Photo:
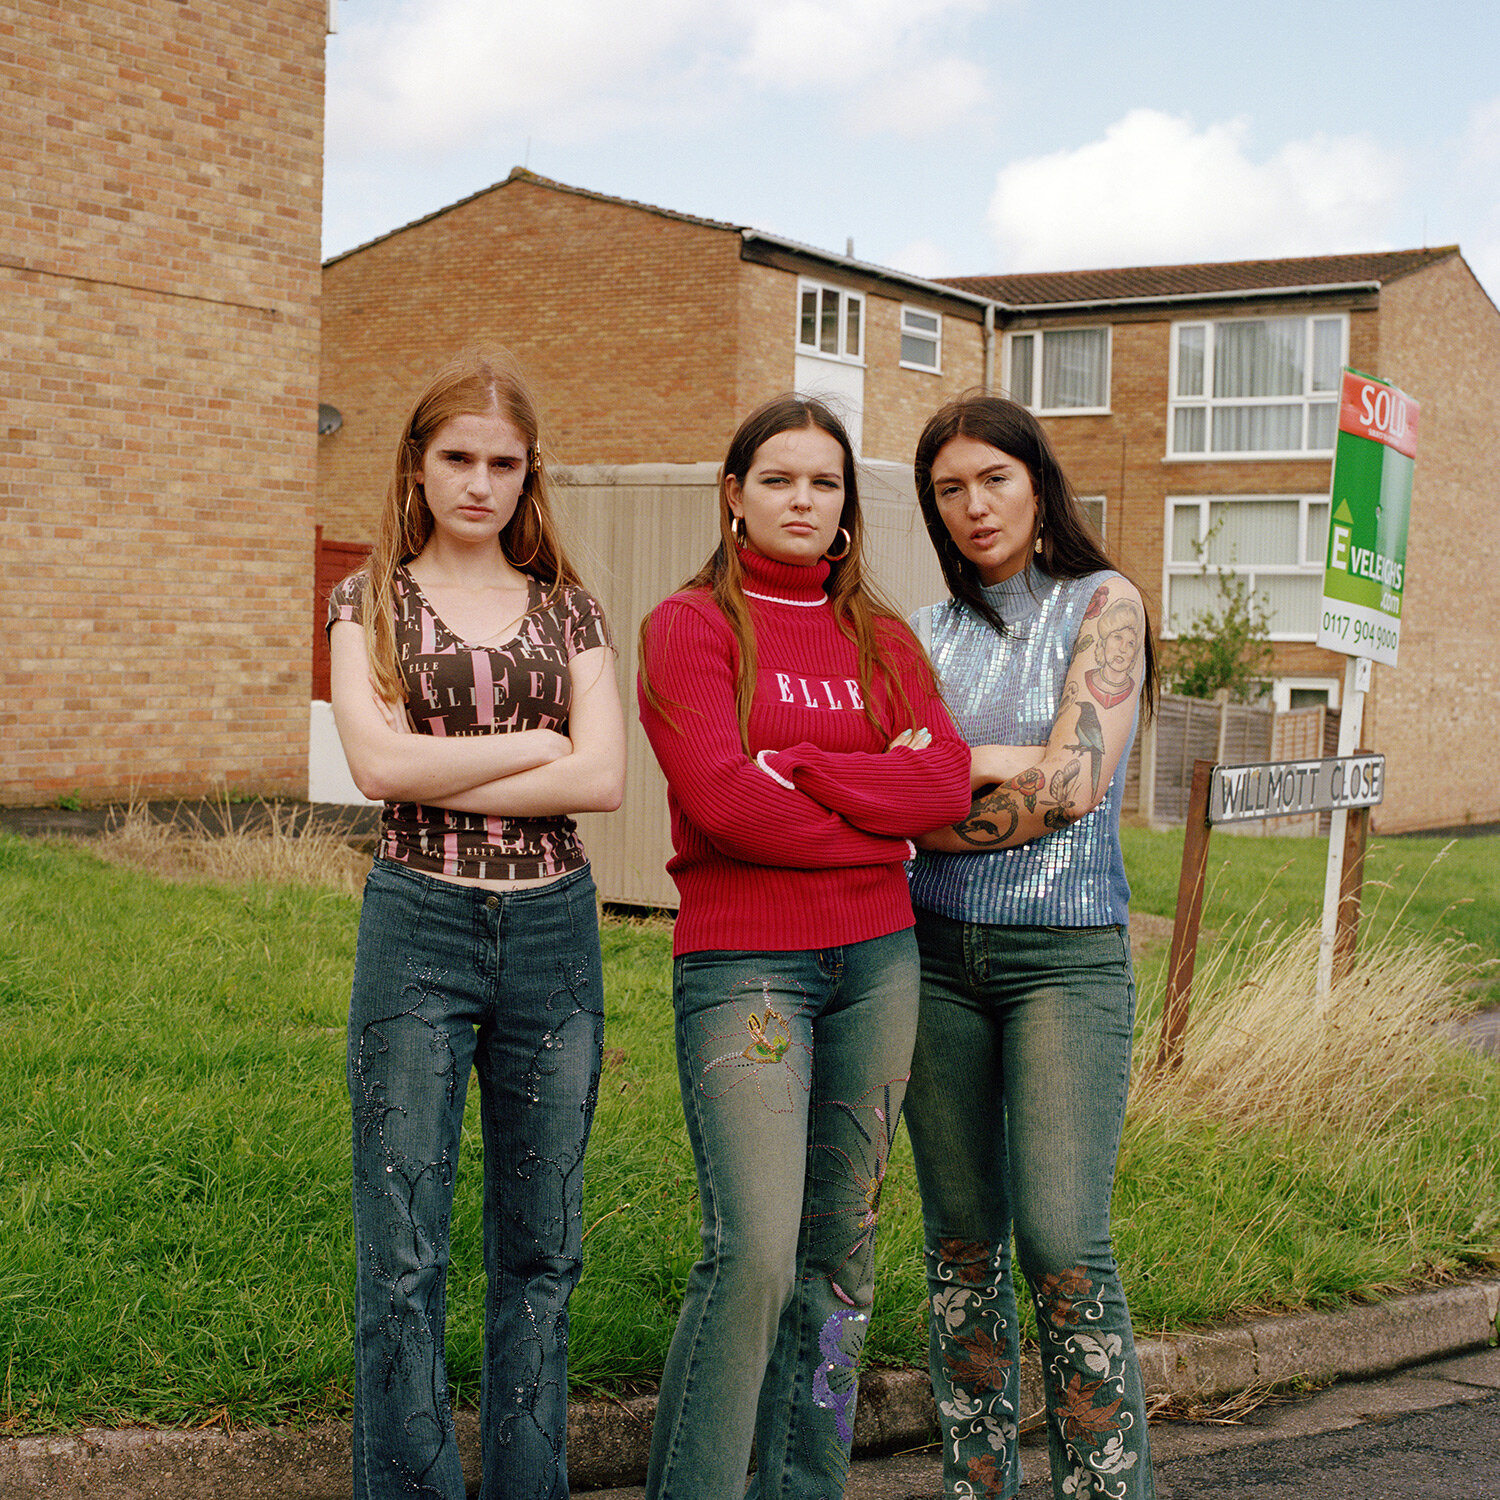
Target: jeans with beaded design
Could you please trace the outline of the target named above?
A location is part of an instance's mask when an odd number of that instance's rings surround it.
[[[840,1500],[847,1476],[860,1355],[873,1299],[873,1251],[880,1192],[908,1075],[916,1016],[918,969],[914,941],[909,931],[826,949],[782,952],[699,952],[678,957],[674,977],[677,1057],[687,1129],[695,1157],[702,1212],[701,1257],[693,1267],[663,1376],[646,1488],[650,1500],[742,1500],[753,1439],[756,1461],[749,1500]]]
[[[594,884],[586,867],[542,886],[497,892],[442,881],[391,862],[377,861],[366,884],[349,1018],[348,1079],[353,1115],[353,1206],[356,1243],[354,1473],[355,1500],[463,1500],[465,1493],[451,1414],[444,1348],[449,1228],[470,1067],[479,1077],[484,1165],[484,1260],[487,1280],[481,1403],[483,1500],[565,1500],[568,1301],[581,1267],[582,1164],[597,1092],[602,1042],[602,976]]]
[[[1110,1244],[1110,1203],[1128,1086],[1134,1013],[1134,985],[1125,931],[1120,928],[1009,927],[964,923],[918,909],[917,930],[923,965],[921,1012],[906,1111],[922,1198],[929,1300],[930,1365],[945,1450],[945,1494],[949,1500],[997,1500],[1018,1490],[1019,1350],[1010,1240],[1031,1293],[1041,1347],[1053,1494],[1060,1499],[1150,1500],[1154,1494],[1146,1417],[1130,1319]]]

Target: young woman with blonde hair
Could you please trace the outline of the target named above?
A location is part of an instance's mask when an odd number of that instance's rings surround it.
[[[750,1496],[797,1500],[843,1494],[852,1434],[857,1365],[873,1298],[873,1246],[880,1192],[907,1078],[916,1015],[917,967],[904,869],[914,835],[953,821],[968,804],[968,751],[955,732],[918,644],[862,576],[862,529],[852,448],[841,423],[821,401],[784,396],[749,415],[734,436],[720,475],[720,543],[699,573],[648,616],[641,630],[640,716],[668,783],[674,854],[668,866],[682,897],[674,934],[675,1037],[680,1086],[702,1202],[702,1243],[663,1374],[646,1492],[653,1499],[742,1500],[753,1437],[757,1466]]]
[[[348,1079],[352,1108],[356,1255],[354,1493],[358,1500],[417,1496],[461,1500],[465,1492],[451,1417],[444,1351],[449,1225],[468,1075],[478,1071],[484,1156],[485,1311],[481,1441],[485,1500],[566,1497],[567,1301],[580,1272],[582,1163],[597,1088],[602,1038],[602,979],[594,885],[570,813],[618,807],[623,788],[624,734],[607,625],[565,556],[553,523],[535,405],[515,364],[503,353],[462,357],[439,372],[416,401],[401,436],[372,556],[329,600],[334,716],[356,784],[385,805],[377,857],[365,889],[349,1018]]]

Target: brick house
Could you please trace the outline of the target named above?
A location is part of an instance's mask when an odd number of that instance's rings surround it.
[[[319,522],[329,540],[368,540],[377,499],[383,494],[393,441],[415,390],[443,356],[468,344],[498,341],[516,353],[537,389],[555,456],[565,463],[717,463],[739,418],[763,398],[794,387],[834,396],[865,456],[907,463],[923,420],[949,394],[984,382],[993,334],[987,331],[985,297],[816,250],[750,229],[571,188],[517,168],[503,182],[325,264],[322,400],[342,414],[343,426],[319,445]]]
[[[23,804],[65,795],[200,794],[222,781],[237,789],[301,794],[307,783],[308,626],[315,475],[324,49],[330,0],[199,1],[190,7],[168,0],[20,0],[6,7],[0,65],[7,95],[0,266],[8,396],[0,472],[0,508],[11,543],[0,555],[0,606],[6,641],[0,799]]]
[[[1206,588],[1193,544],[1213,532],[1210,560],[1244,572],[1271,604],[1277,706],[1338,705],[1344,658],[1315,647],[1339,370],[1345,363],[1400,384],[1423,405],[1400,668],[1379,668],[1366,707],[1366,740],[1390,757],[1387,801],[1372,822],[1385,831],[1500,819],[1493,726],[1500,666],[1459,646],[1472,622],[1500,628],[1500,591],[1489,570],[1500,514],[1486,458],[1500,429],[1500,316],[1454,248],[1350,256],[924,281],[740,227],[571,188],[518,169],[498,185],[327,263],[324,280],[322,399],[339,410],[344,425],[319,443],[319,524],[327,544],[367,543],[396,433],[416,384],[452,348],[491,339],[514,349],[537,385],[555,456],[576,468],[714,464],[738,417],[764,396],[786,388],[827,391],[842,402],[865,458],[888,473],[907,468],[921,423],[949,395],[978,385],[1010,392],[1040,412],[1086,505],[1170,636],[1174,617],[1193,610]],[[1463,745],[1476,774],[1432,775],[1432,744]],[[325,552],[329,581],[351,554]]]
[[[1340,368],[1345,364],[1396,383],[1422,405],[1398,668],[1377,667],[1365,714],[1365,741],[1388,756],[1387,795],[1371,826],[1388,831],[1500,820],[1500,754],[1494,733],[1500,701],[1500,661],[1486,644],[1500,637],[1500,486],[1493,455],[1500,436],[1500,315],[1454,247],[1382,253],[1215,264],[957,278],[951,284],[994,300],[1003,333],[999,385],[1043,415],[1071,479],[1101,516],[1107,539],[1170,639],[1174,622],[1195,610],[1206,589],[1194,545],[1218,527],[1207,554],[1214,564],[1245,573],[1271,604],[1274,690],[1278,708],[1339,700],[1345,658],[1316,647]]]

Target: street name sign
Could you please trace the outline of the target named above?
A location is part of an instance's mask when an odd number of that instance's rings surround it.
[[[1385,756],[1376,754],[1318,760],[1215,766],[1210,784],[1208,822],[1215,825],[1378,805],[1383,799]]]
[[[1346,369],[1342,377],[1339,421],[1331,490],[1331,509],[1318,646],[1396,666],[1405,576],[1407,536],[1418,426],[1419,404],[1389,383]]]

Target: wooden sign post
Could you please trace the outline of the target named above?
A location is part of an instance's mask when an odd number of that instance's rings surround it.
[[[1340,873],[1335,885],[1338,926],[1329,939],[1330,964],[1336,951],[1341,973],[1352,955],[1360,910],[1365,833],[1370,807],[1382,801],[1385,770],[1384,756],[1358,753],[1324,760],[1220,766],[1206,760],[1195,761],[1189,804],[1157,1064],[1161,1068],[1175,1068],[1181,1063],[1201,918],[1209,838],[1213,825],[1332,810],[1335,820],[1352,823],[1352,828],[1336,827]]]

